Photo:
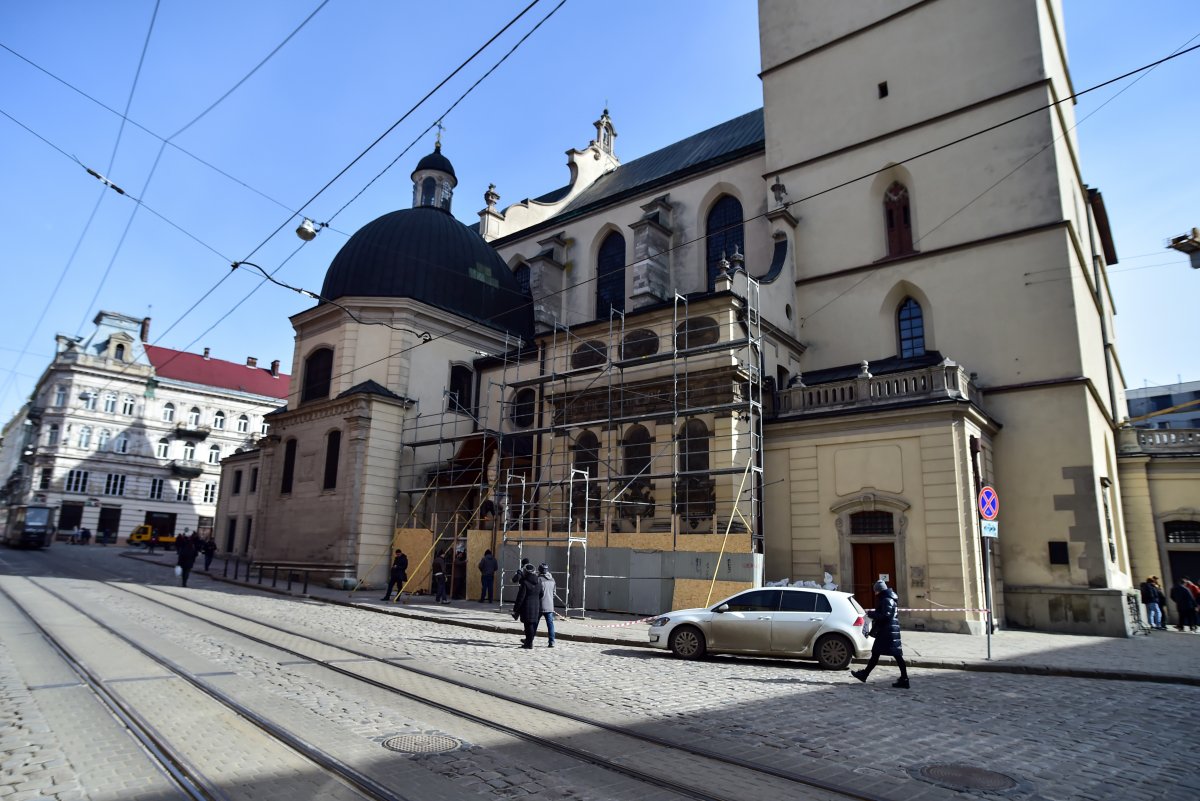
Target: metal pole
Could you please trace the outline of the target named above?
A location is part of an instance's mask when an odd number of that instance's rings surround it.
[[[991,555],[991,539],[981,535],[980,539],[982,568],[984,585],[986,614],[985,623],[986,627],[987,653],[987,659],[991,661],[991,640],[993,625],[992,608]],[[982,515],[978,501],[982,486],[978,459],[981,448],[979,438],[970,435],[969,441],[972,463],[976,504],[975,513],[982,532]]]

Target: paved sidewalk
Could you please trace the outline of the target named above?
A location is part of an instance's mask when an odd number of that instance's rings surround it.
[[[1200,686],[1200,635],[1173,629],[1125,638],[1070,635],[1001,629],[991,637],[991,656],[989,660],[987,636],[911,631],[903,631],[904,654],[910,666],[921,667],[1172,683]],[[402,602],[381,602],[379,588],[353,592],[312,585],[305,597],[386,614],[436,621],[469,628],[521,635],[522,625],[511,618],[511,610],[466,600],[437,605],[431,596],[405,596]],[[563,640],[648,648],[646,619],[625,615],[589,611],[586,619],[573,618],[556,620],[556,636]],[[213,561],[211,578],[240,586],[301,596],[301,585],[296,583],[289,594],[282,581],[273,590],[269,576],[261,584],[222,578],[222,560]],[[174,553],[149,555],[143,552],[124,551],[123,557],[159,563],[168,568],[174,566]]]

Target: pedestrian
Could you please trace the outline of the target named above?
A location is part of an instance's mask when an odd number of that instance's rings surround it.
[[[389,582],[382,600],[387,602],[393,598],[393,587],[401,594],[407,581],[408,558],[401,549],[395,549],[389,573]]]
[[[197,553],[195,544],[191,537],[184,536],[178,539],[176,544],[177,560],[177,565],[180,569],[181,586],[186,588],[189,575],[194,565]]]
[[[880,655],[890,655],[895,659],[901,674],[899,680],[893,683],[893,687],[906,689],[910,687],[906,664],[903,657],[900,629],[898,618],[898,595],[881,579],[874,584],[873,589],[876,594],[876,604],[875,609],[867,613],[872,621],[870,636],[874,638],[871,656],[865,669],[850,672],[853,677],[865,683],[870,673],[878,663]]]
[[[91,531],[86,527],[80,528],[79,538],[80,536],[80,543],[83,545],[88,545],[90,541],[91,537]]]
[[[1171,589],[1170,599],[1175,603],[1178,617],[1176,629],[1181,631],[1186,630],[1195,631],[1197,627],[1196,606],[1196,599],[1186,585],[1192,582],[1186,577],[1177,578],[1175,586]]]
[[[444,555],[443,551],[439,550],[435,554],[432,564],[432,576],[433,590],[435,597],[435,603],[441,603],[448,604],[449,600],[447,594],[446,567]]]
[[[148,554],[155,554],[155,549],[159,543],[159,536],[156,529],[152,529],[148,542]]]
[[[481,574],[481,592],[480,603],[493,602],[494,588],[494,576],[498,569],[498,563],[491,550],[486,550],[478,565],[478,568]]]
[[[522,575],[526,567],[531,564],[530,560],[528,558],[522,557],[518,571],[512,577],[511,583],[517,584],[521,583]]]
[[[467,559],[465,547],[460,547],[455,550],[452,568],[452,587],[451,598],[465,600],[467,597],[466,587]]]
[[[1161,615],[1160,626],[1160,630],[1166,630],[1168,626],[1168,612],[1167,597],[1162,587],[1159,577],[1153,575],[1151,578],[1159,607]]]
[[[1158,602],[1159,593],[1153,584],[1154,577],[1150,576],[1139,587],[1142,602],[1146,609],[1148,625],[1153,629],[1162,629],[1162,612]]]
[[[70,544],[77,544],[79,537],[79,531],[80,531],[78,526],[74,526],[69,533],[68,540]]]
[[[211,533],[201,544],[201,549],[204,559],[204,570],[208,572],[216,552],[217,548],[214,537]]]
[[[540,587],[541,609],[541,616],[546,620],[548,631],[548,648],[554,648],[556,639],[554,621],[556,583],[546,563],[541,563],[538,568],[538,578]]]
[[[517,595],[512,614],[514,620],[520,619],[523,624],[524,634],[521,648],[532,649],[542,607],[540,583],[532,564],[526,563],[518,575],[517,580],[519,585]]]

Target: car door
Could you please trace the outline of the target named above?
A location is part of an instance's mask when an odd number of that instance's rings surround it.
[[[710,623],[709,650],[736,651],[760,651],[765,653],[770,651],[772,619],[779,606],[781,591],[777,589],[757,589],[744,592],[728,600],[718,608],[729,607],[724,611],[714,613]]]
[[[771,636],[771,651],[779,653],[804,654],[808,652],[817,634],[821,630],[832,611],[831,603],[824,594],[805,590],[791,589],[783,591],[780,608],[773,617]]]

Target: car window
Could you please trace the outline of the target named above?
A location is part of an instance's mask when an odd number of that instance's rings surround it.
[[[773,612],[779,609],[781,590],[758,589],[745,592],[728,600],[729,611],[753,612],[758,611],[766,611]]]
[[[816,606],[814,611],[821,613],[827,613],[832,612],[832,607],[830,602],[828,596],[822,594],[814,593],[816,600]]]
[[[788,591],[783,593],[781,611],[798,612],[814,612],[816,609],[816,602],[817,594],[804,591]]]

